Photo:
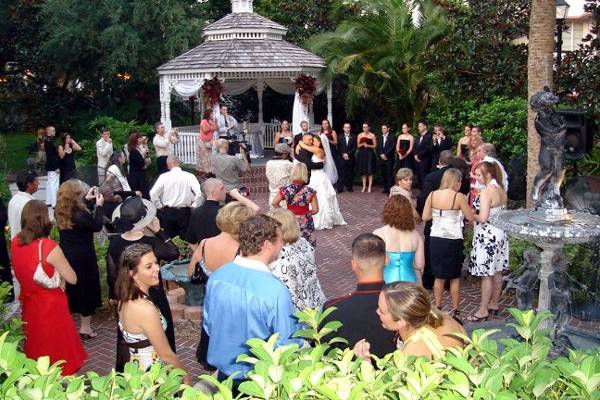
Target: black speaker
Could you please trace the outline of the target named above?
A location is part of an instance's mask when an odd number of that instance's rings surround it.
[[[562,110],[556,111],[565,118],[567,129],[565,140],[565,157],[569,160],[579,160],[583,158],[585,154],[592,150],[594,136],[591,124],[591,120],[585,116],[585,113],[580,111]]]

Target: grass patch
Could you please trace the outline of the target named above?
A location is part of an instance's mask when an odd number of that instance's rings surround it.
[[[26,169],[27,165],[27,159],[36,155],[32,154],[29,154],[27,148],[35,142],[35,136],[30,133],[13,133],[1,135],[5,146],[5,156],[0,161],[0,171],[17,172]]]

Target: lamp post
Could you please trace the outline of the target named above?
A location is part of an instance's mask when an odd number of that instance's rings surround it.
[[[561,63],[562,55],[562,33],[564,29],[564,24],[567,17],[570,6],[565,0],[556,0],[556,15],[557,37],[557,45],[556,54],[557,52],[556,61],[556,70],[559,71]]]

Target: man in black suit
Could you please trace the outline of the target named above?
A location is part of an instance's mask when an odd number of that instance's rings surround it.
[[[416,170],[420,186],[422,186],[426,175],[430,172],[431,166],[433,147],[433,141],[432,136],[427,129],[427,125],[425,121],[420,121],[418,124],[418,129],[420,136],[415,143],[414,156],[416,166]]]
[[[393,182],[394,158],[395,152],[396,139],[393,134],[389,134],[389,127],[387,124],[383,124],[381,128],[382,132],[382,136],[377,143],[377,153],[381,168],[383,184],[383,193],[389,193],[391,187]]]
[[[433,145],[432,170],[436,168],[438,164],[439,157],[441,152],[445,150],[452,150],[453,146],[453,140],[448,136],[446,136],[445,129],[442,125],[435,124],[434,126]]]
[[[298,144],[302,139],[304,135],[309,133],[309,125],[307,121],[301,121],[300,126],[301,128],[301,132],[295,135],[294,138],[293,145],[293,149],[296,149]]]
[[[452,150],[443,150],[440,154],[437,168],[426,176],[422,185],[421,191],[417,200],[417,212],[422,216],[425,203],[431,192],[435,191],[439,188],[444,172],[449,169],[454,156]],[[423,286],[428,289],[432,289],[433,285],[434,279],[431,273],[429,261],[429,243],[431,227],[431,221],[427,221],[424,228],[424,241],[425,263],[423,278]]]
[[[353,192],[354,169],[356,145],[356,137],[351,132],[351,126],[349,123],[345,123],[343,127],[343,134],[338,139],[338,151],[340,155],[340,170],[338,171],[339,177],[337,184],[337,188],[340,193],[344,191],[344,188],[350,192]]]
[[[321,162],[313,162],[311,159],[313,154],[309,151],[297,145],[295,148],[296,150],[296,160],[297,160],[303,163],[307,166],[310,175],[311,170],[323,169],[325,163]],[[309,146],[313,146],[313,136],[311,133],[303,131],[301,141],[305,144]]]

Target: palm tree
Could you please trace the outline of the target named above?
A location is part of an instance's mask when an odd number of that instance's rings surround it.
[[[417,2],[401,0],[372,0],[360,2],[356,15],[344,20],[334,32],[324,33],[311,38],[307,47],[325,58],[327,65],[325,75],[326,79],[331,79],[335,76],[345,76],[348,82],[348,93],[346,101],[346,110],[350,116],[356,114],[366,100],[397,121],[416,121],[421,117],[430,99],[438,94],[434,67],[427,62],[427,54],[435,50],[435,46],[447,33],[448,25],[441,8],[435,5],[429,0],[424,0]],[[421,8],[419,21],[413,21],[413,3]]]
[[[556,9],[555,0],[531,0],[531,6],[528,51],[528,97],[543,89],[544,86],[553,87],[553,54],[555,47],[555,31]],[[528,115],[528,151],[527,174],[527,205],[531,207],[531,192],[533,180],[539,169],[538,155],[539,153],[540,139],[534,125],[535,114],[529,106]]]

